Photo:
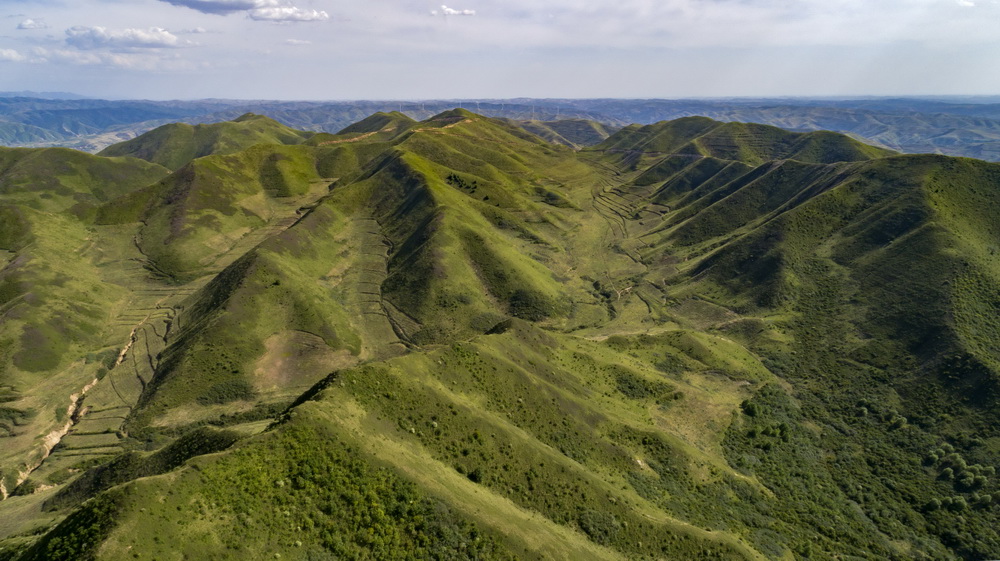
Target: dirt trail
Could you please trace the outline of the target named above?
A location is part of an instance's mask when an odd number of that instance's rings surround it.
[[[371,132],[365,133],[359,136],[346,139],[333,140],[321,142],[316,146],[323,146],[340,144],[345,143],[351,143],[360,141],[370,137],[380,131],[375,131]]]
[[[459,121],[440,127],[424,127],[411,130],[415,133],[420,132],[430,131],[432,132],[436,131],[440,131],[454,127],[461,124],[470,123],[474,121],[474,119],[466,118]]]

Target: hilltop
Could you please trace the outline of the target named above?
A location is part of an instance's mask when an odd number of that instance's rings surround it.
[[[294,130],[264,116],[247,113],[232,121],[222,123],[198,125],[193,126],[181,123],[164,125],[133,139],[107,147],[98,154],[102,156],[132,156],[176,170],[192,160],[206,155],[234,153],[258,144],[300,144],[313,134]]]
[[[515,123],[453,108],[418,121],[400,112],[375,113],[332,134],[295,131],[257,114],[213,126],[168,125],[95,155],[36,149],[3,156],[0,174],[0,428],[0,559],[114,559],[132,557],[506,559],[986,559],[1000,551],[999,433],[1000,273],[994,254],[1000,242],[1000,164],[938,155],[905,155],[827,131],[801,132],[695,116],[610,131],[594,123]],[[45,188],[27,191],[1,171],[17,166]]]

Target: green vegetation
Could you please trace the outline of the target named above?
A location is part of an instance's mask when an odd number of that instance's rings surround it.
[[[133,158],[103,158],[72,150],[59,148],[43,149],[17,149],[0,147],[0,193],[4,205],[16,205],[44,211],[60,212],[69,210],[79,215],[86,215],[87,209],[125,194],[138,187],[154,183],[164,177],[169,172],[164,167]]]
[[[554,144],[559,144],[576,149],[597,144],[608,138],[617,128],[593,121],[582,119],[563,119],[552,121],[512,121],[515,125]]]
[[[277,144],[281,145],[300,144],[314,134],[292,129],[264,116],[248,113],[235,120],[216,124],[190,125],[180,123],[165,125],[141,135],[134,139],[110,146],[99,152],[100,156],[129,156],[155,163],[174,171],[179,169],[196,158],[216,154],[228,154],[238,152],[257,144]]]
[[[0,191],[0,438],[0,559],[245,558],[340,559],[991,559],[1000,554],[1000,370],[999,165],[942,156],[901,156],[830,132],[793,133],[770,127],[694,117],[623,129],[578,152],[566,134],[600,134],[593,123],[515,125],[457,109],[417,122],[399,113],[378,113],[333,135],[289,132],[257,116],[203,128],[166,127],[122,147],[175,170],[114,158],[90,166],[121,171],[121,181],[99,194],[91,180],[60,179],[64,200],[22,204],[26,190]]]

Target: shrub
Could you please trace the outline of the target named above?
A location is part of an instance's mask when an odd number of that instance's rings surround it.
[[[602,545],[608,545],[621,529],[622,525],[613,514],[588,509],[581,513],[577,520],[581,530],[591,538],[595,542]]]
[[[539,321],[553,314],[553,305],[546,297],[537,292],[524,289],[517,289],[511,295],[509,299],[510,313],[515,317],[530,321]]]
[[[251,400],[255,398],[257,394],[253,387],[247,381],[240,379],[232,379],[218,383],[211,387],[203,394],[196,399],[202,405],[220,404],[240,400]]]

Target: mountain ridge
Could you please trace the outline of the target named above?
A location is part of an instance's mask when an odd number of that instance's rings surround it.
[[[537,129],[537,121],[556,121],[585,119],[616,128],[633,123],[646,124],[700,114],[723,121],[764,123],[795,131],[836,130],[873,145],[911,153],[941,153],[996,161],[1000,156],[997,147],[1000,113],[990,99],[950,98],[888,98],[832,99],[789,98],[773,99],[734,98],[710,100],[523,99],[505,100],[467,100],[459,104],[490,116],[517,120],[552,139],[552,130]],[[0,139],[27,146],[62,145],[94,152],[114,143],[127,140],[163,124],[179,121],[195,124],[231,120],[247,112],[265,113],[296,129],[334,133],[377,112],[402,111],[416,120],[426,119],[456,105],[455,101],[420,101],[290,102],[224,100],[171,101],[44,100],[0,97]]]

